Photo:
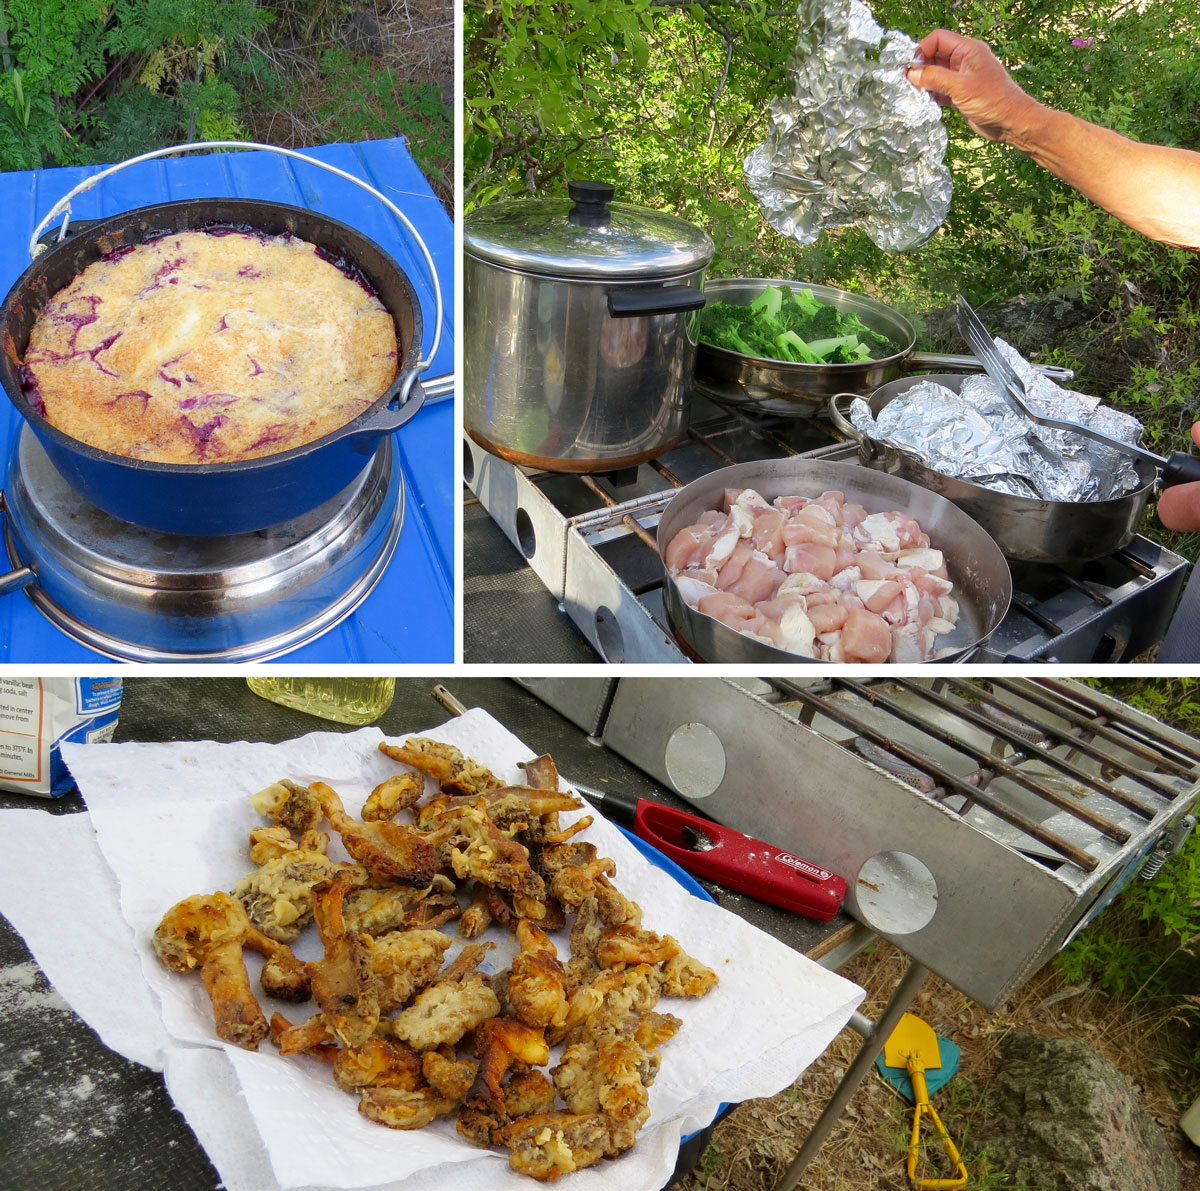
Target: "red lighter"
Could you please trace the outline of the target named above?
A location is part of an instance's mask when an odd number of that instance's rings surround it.
[[[741,833],[713,821],[648,800],[616,792],[606,793],[580,786],[575,787],[606,816],[627,827],[690,872],[763,901],[823,922],[833,918],[840,908],[848,884],[842,877],[767,843]]]

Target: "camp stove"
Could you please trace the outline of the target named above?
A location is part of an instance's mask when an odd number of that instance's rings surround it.
[[[689,660],[672,632],[663,605],[664,574],[653,535],[660,518],[678,488],[720,467],[754,460],[795,456],[859,465],[856,445],[834,441],[832,429],[824,420],[787,418],[746,407],[720,407],[694,393],[692,425],[683,443],[637,469],[600,475],[528,473],[465,441],[464,478],[473,493],[604,662],[684,662]],[[1163,639],[1189,567],[1186,560],[1140,534],[1121,550],[1095,562],[1067,565],[1013,563],[1014,596],[1008,615],[970,661],[1116,662],[1134,659]]]
[[[787,849],[847,878],[846,911],[972,998],[991,1008],[1003,1001],[1089,922],[1140,869],[1152,876],[1187,834],[1200,787],[1200,742],[1119,701],[1072,681],[987,679],[694,679],[620,678],[579,686],[571,679],[525,679],[523,685],[717,822]]]

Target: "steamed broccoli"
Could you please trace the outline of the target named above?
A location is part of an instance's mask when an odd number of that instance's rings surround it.
[[[899,353],[903,348],[865,325],[857,314],[839,311],[835,306],[821,302],[809,289],[768,286],[747,306],[716,302],[704,309],[698,334],[701,340],[742,354],[791,362],[814,363],[858,363]]]

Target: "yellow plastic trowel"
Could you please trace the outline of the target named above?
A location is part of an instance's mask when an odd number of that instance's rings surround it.
[[[958,1150],[929,1100],[930,1084],[936,1091],[952,1077],[958,1066],[958,1048],[946,1040],[940,1040],[928,1023],[906,1012],[887,1041],[877,1065],[883,1077],[916,1106],[907,1160],[907,1174],[912,1185],[920,1191],[958,1191],[967,1185],[968,1174]],[[921,1145],[921,1121],[923,1114],[929,1117],[937,1131],[956,1174],[954,1178],[918,1178],[916,1174]],[[950,1051],[947,1062],[943,1062],[943,1051]],[[927,1082],[926,1071],[932,1074]]]

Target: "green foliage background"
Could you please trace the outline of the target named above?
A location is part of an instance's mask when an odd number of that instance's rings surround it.
[[[1076,981],[1087,979],[1158,1016],[1164,1023],[1175,1020],[1190,1029],[1193,1063],[1200,1067],[1200,832],[1194,832],[1183,848],[1150,883],[1134,878],[1096,922],[1083,931],[1057,960],[1067,978]],[[1135,679],[1091,679],[1090,684],[1200,738],[1200,678]]]
[[[1085,346],[1057,359],[1080,372],[1080,386],[1121,404],[1148,422],[1149,439],[1183,446],[1200,391],[1200,308],[1195,255],[1154,244],[1109,217],[1020,153],[974,136],[957,114],[947,114],[955,195],[947,222],[927,245],[906,254],[885,254],[854,228],[827,233],[806,249],[767,229],[741,177],[741,159],[764,138],[767,103],[784,88],[784,65],[797,36],[795,10],[758,0],[584,0],[568,5],[535,0],[466,0],[464,192],[468,208],[506,197],[564,192],[567,176],[606,178],[630,201],[673,211],[707,228],[718,246],[711,276],[758,275],[803,279],[871,293],[912,314],[946,305],[958,291],[975,302],[1074,287],[1096,308]],[[1033,96],[1138,139],[1200,148],[1200,7],[1192,0],[1135,3],[1128,0],[874,0],[879,23],[919,38],[939,25],[985,39]]]
[[[344,0],[0,0],[0,170],[114,161],[161,146],[195,140],[250,140],[267,127],[272,144],[296,145],[406,134],[416,159],[447,200],[452,193],[453,119],[437,84],[407,81],[378,61],[339,44],[338,31],[352,12],[372,5]]]

